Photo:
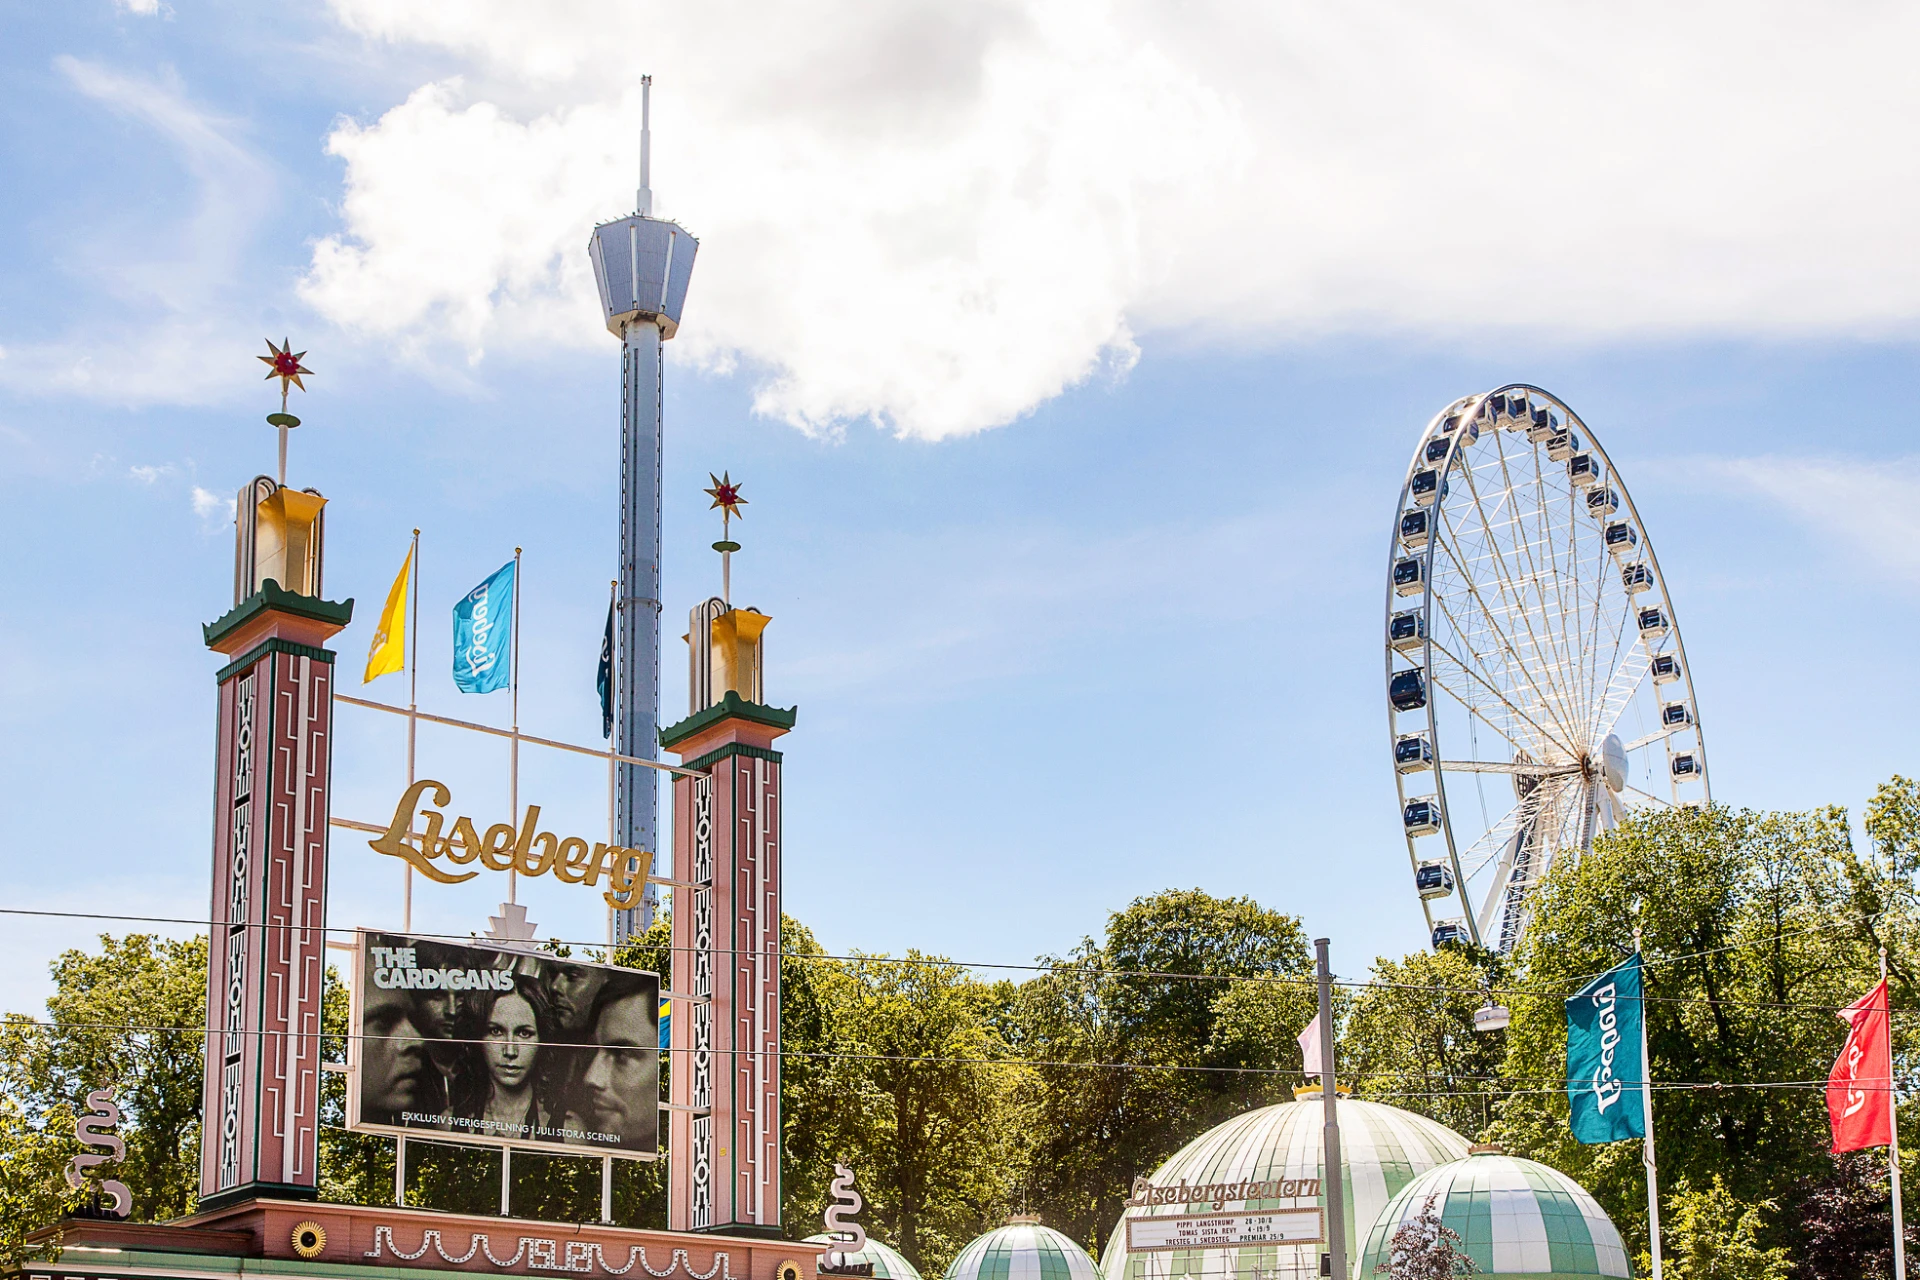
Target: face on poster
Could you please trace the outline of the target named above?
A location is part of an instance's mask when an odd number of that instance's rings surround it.
[[[362,932],[354,995],[355,1075],[349,1082],[349,1127],[360,1130],[415,1135],[433,1140],[540,1146],[578,1154],[643,1156],[657,1153],[659,1119],[658,978],[655,974],[549,956],[393,933]]]

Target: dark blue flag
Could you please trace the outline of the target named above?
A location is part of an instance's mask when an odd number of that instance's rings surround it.
[[[596,685],[600,700],[603,725],[603,737],[611,740],[613,724],[613,690],[614,602],[610,601],[598,667]]]

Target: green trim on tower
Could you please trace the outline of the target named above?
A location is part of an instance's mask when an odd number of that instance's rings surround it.
[[[780,709],[747,701],[732,690],[727,690],[721,701],[674,725],[659,730],[660,746],[667,748],[729,718],[735,718],[785,730],[791,729],[796,722],[797,708]]]
[[[231,677],[239,674],[268,653],[283,653],[297,657],[305,657],[332,665],[336,656],[333,651],[283,640],[276,637],[266,640],[216,672],[216,684],[222,683]]]
[[[735,743],[724,746],[702,756],[687,761],[680,767],[696,770],[704,770],[724,759],[735,757],[742,757],[764,759],[776,763],[782,762],[783,756],[779,752],[744,744]]]
[[[351,620],[354,602],[351,597],[343,602],[331,602],[285,590],[271,578],[263,581],[261,590],[238,604],[213,623],[203,625],[204,642],[209,647],[263,612],[270,609],[345,627]]]

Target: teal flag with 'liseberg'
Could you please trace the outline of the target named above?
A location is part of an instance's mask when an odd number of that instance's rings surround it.
[[[1621,965],[1595,979],[1565,1003],[1568,1027],[1567,1090],[1571,1106],[1570,1125],[1576,1140],[1585,1145],[1645,1137],[1643,1090],[1646,1074],[1642,1058],[1643,974],[1640,956],[1637,952]]]
[[[513,595],[515,588],[515,562],[510,561],[459,600],[453,611],[453,677],[458,688],[465,693],[489,693],[508,686],[510,680]]]

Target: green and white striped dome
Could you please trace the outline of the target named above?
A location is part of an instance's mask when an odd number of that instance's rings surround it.
[[[1419,1216],[1429,1196],[1444,1225],[1459,1235],[1482,1280],[1583,1280],[1590,1277],[1630,1277],[1632,1273],[1620,1235],[1596,1201],[1571,1178],[1543,1164],[1484,1149],[1460,1161],[1427,1172],[1401,1189],[1372,1227],[1361,1262],[1361,1275],[1369,1275],[1388,1255],[1392,1234],[1405,1222]]]
[[[1229,1120],[1186,1145],[1147,1180],[1155,1187],[1217,1188],[1215,1199],[1179,1197],[1170,1203],[1130,1205],[1112,1232],[1100,1264],[1106,1280],[1269,1280],[1276,1275],[1317,1276],[1323,1244],[1268,1244],[1179,1249],[1130,1250],[1129,1221],[1204,1213],[1225,1217],[1283,1209],[1326,1209],[1323,1158],[1324,1107],[1318,1092],[1295,1101],[1259,1109]],[[1376,1216],[1401,1189],[1423,1173],[1466,1156],[1469,1140],[1426,1117],[1386,1105],[1343,1097],[1338,1100],[1345,1214],[1350,1258]],[[1293,1195],[1302,1179],[1320,1181],[1315,1196]],[[1256,1199],[1234,1198],[1252,1191]]]
[[[869,1235],[863,1249],[845,1256],[844,1261],[853,1264],[871,1263],[875,1280],[924,1280],[916,1268],[894,1249]],[[823,1233],[807,1237],[805,1243],[833,1243],[833,1237]],[[843,1261],[836,1256],[835,1262]]]
[[[975,1239],[959,1252],[945,1273],[945,1280],[1100,1280],[1099,1272],[1085,1250],[1062,1232],[1040,1225],[1037,1218],[1014,1216],[1004,1225]]]

